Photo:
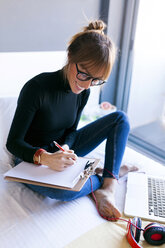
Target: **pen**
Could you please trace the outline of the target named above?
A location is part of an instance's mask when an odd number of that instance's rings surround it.
[[[55,144],[56,148],[57,147],[64,152],[66,151],[55,141],[52,142]],[[70,158],[68,159],[75,160],[71,158]]]
[[[56,148],[57,147],[64,152],[65,150],[55,141],[52,142],[55,144]]]

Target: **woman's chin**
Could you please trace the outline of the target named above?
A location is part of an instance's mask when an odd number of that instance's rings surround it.
[[[72,92],[76,94],[80,94],[83,90],[72,90]]]
[[[86,89],[81,87],[80,87],[76,81],[75,81],[73,85],[72,86],[74,87],[71,87],[73,93],[78,94],[79,94],[84,90]]]

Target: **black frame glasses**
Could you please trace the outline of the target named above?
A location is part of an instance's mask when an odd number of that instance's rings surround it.
[[[100,80],[102,79],[92,77],[86,73],[81,71],[78,69],[78,65],[76,63],[75,66],[76,64],[77,73],[76,78],[81,81],[87,81],[92,79],[91,84],[91,86],[98,86],[103,84],[107,82],[103,80]]]

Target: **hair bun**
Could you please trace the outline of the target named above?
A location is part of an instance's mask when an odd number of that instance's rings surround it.
[[[95,30],[100,31],[102,34],[104,29],[105,29],[106,25],[102,20],[97,20],[95,21],[91,21],[88,26],[84,27],[84,31]]]

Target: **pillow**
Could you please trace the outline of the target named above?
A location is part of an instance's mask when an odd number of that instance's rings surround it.
[[[0,97],[0,161],[2,161],[7,164],[12,164],[13,160],[13,158],[12,154],[8,151],[6,147],[6,143],[9,131],[12,121],[15,111],[17,103],[17,97]]]

